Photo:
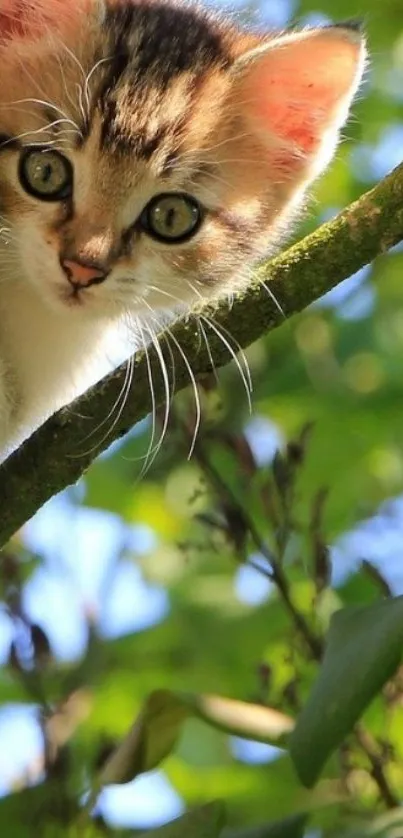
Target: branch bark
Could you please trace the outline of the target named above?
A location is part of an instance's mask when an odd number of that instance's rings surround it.
[[[228,348],[212,328],[209,333],[210,351],[201,340],[197,317],[201,313],[213,319],[217,327],[233,336],[233,346],[245,347],[283,322],[284,317],[267,292],[267,283],[280,304],[286,318],[301,310],[375,258],[403,239],[403,163],[393,172],[334,219],[280,255],[258,268],[250,285],[238,293],[230,305],[224,299],[216,306],[208,305],[176,323],[169,335],[162,333],[160,340],[161,350],[169,371],[175,365],[174,390],[178,391],[189,383],[189,365],[196,379],[211,371],[212,358],[217,369],[231,360]],[[151,411],[150,369],[153,381],[156,405],[162,404],[166,396],[158,353],[151,346],[148,363],[144,351],[137,352],[134,359],[134,375],[126,405],[107,438],[103,426],[90,440],[90,453],[85,438],[97,428],[113,407],[123,387],[126,364],[111,374],[70,406],[56,413],[0,467],[0,546],[52,496],[79,479],[96,456]]]

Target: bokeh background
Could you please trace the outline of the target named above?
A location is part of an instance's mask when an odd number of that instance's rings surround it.
[[[74,692],[80,724],[74,735],[76,752],[87,766],[97,759],[103,747],[125,735],[148,693],[161,687],[191,691],[210,691],[247,700],[258,698],[265,667],[276,670],[273,704],[282,705],[279,696],[289,668],[289,637],[271,583],[250,566],[237,564],[227,543],[214,537],[203,521],[214,503],[196,458],[187,460],[184,441],[174,424],[147,473],[139,478],[150,440],[151,424],[148,419],[100,458],[80,484],[52,500],[15,536],[7,554],[0,591],[0,790],[4,806],[10,792],[39,782],[43,774],[43,737],[37,711],[41,701],[29,677],[33,653],[28,624],[39,626],[39,642],[51,647],[50,697],[60,699]],[[359,564],[366,558],[379,568],[395,593],[403,593],[403,249],[398,247],[346,281],[314,306],[253,346],[246,353],[253,381],[252,415],[236,365],[220,373],[218,390],[208,392],[201,436],[218,429],[243,430],[262,471],[269,467],[276,450],[312,421],[313,429],[298,485],[301,512],[322,486],[329,488],[322,527],[331,551],[333,594],[342,603],[370,601],[373,584]],[[380,179],[401,160],[403,147],[403,6],[400,0],[347,0],[258,0],[238,7],[235,14],[270,28],[323,23],[362,16],[368,32],[371,64],[335,162],[316,187],[310,212],[298,231],[298,238],[329,218]],[[188,724],[177,748],[162,767],[122,786],[107,788],[97,806],[108,825],[139,828],[161,824],[181,813],[188,804],[223,796],[237,825],[282,816],[297,808],[301,789],[278,748],[224,736],[195,721]],[[291,571],[294,592],[301,603],[310,593],[305,574]],[[180,397],[178,410],[191,411],[192,395]]]

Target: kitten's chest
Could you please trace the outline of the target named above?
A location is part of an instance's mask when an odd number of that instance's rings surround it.
[[[78,396],[116,364],[115,339],[116,323],[83,321],[78,318],[54,314],[40,299],[36,291],[17,283],[2,287],[0,299],[0,357],[7,371],[8,396],[12,405],[13,430],[18,437],[25,436],[49,415]]]

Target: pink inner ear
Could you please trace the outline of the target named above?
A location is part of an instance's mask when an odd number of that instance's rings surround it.
[[[35,39],[43,35],[47,28],[52,31],[63,32],[66,28],[79,26],[79,17],[85,12],[85,8],[88,4],[88,0],[0,0],[0,41],[9,41],[15,38],[27,37]]]
[[[297,153],[305,155],[314,151],[325,130],[334,127],[335,132],[346,117],[346,113],[340,114],[340,107],[347,107],[355,90],[362,44],[356,35],[335,28],[306,34],[296,39],[285,39],[259,55],[251,63],[245,75],[242,93],[247,103],[250,116],[260,124],[260,128],[295,146]]]
[[[23,0],[2,0],[0,8],[0,36],[2,40],[7,40],[15,34],[19,36],[25,33],[24,17],[25,17],[25,4]]]

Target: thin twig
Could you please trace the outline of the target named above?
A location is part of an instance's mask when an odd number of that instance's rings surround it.
[[[242,518],[247,529],[258,552],[266,559],[268,566],[267,571],[258,565],[254,565],[258,571],[264,575],[276,586],[286,608],[292,618],[299,633],[309,648],[312,658],[318,661],[322,658],[323,648],[321,640],[312,631],[303,614],[299,612],[292,600],[287,579],[278,556],[274,556],[261,536],[252,518],[238,500],[235,495],[208,458],[200,444],[196,444],[194,451],[195,458],[200,464],[216,489],[222,496],[227,497],[233,507]]]
[[[320,663],[323,656],[323,644],[321,638],[316,635],[311,629],[304,616],[297,608],[293,602],[291,596],[287,578],[280,563],[276,563],[273,569],[272,575],[273,581],[277,588],[281,596],[283,603],[293,620],[296,627],[303,638],[310,651],[312,658]]]
[[[393,809],[400,805],[400,800],[393,792],[390,787],[384,771],[384,767],[382,757],[379,751],[379,747],[375,740],[366,728],[360,724],[355,727],[355,737],[371,765],[371,775],[378,788],[381,797],[387,809]]]

